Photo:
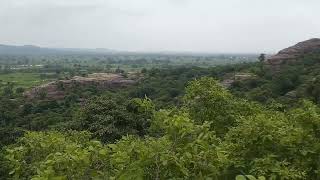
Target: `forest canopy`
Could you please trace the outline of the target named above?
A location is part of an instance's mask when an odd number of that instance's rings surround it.
[[[82,127],[81,131],[68,130],[63,132],[54,130],[36,132],[28,131],[14,144],[7,146],[3,151],[1,163],[6,166],[10,178],[17,179],[209,179],[239,179],[243,178],[270,179],[318,179],[319,164],[318,157],[320,150],[319,142],[320,110],[316,105],[309,101],[301,101],[298,107],[286,111],[252,102],[233,96],[216,81],[212,78],[204,77],[189,82],[186,89],[182,106],[157,110],[150,99],[135,99],[126,105],[112,105],[112,101],[92,100],[82,113],[86,114],[82,120],[78,118]],[[130,115],[131,111],[136,111],[143,118],[138,118]],[[126,134],[118,134],[122,129],[132,129]],[[139,125],[148,130],[139,133]],[[95,117],[96,121],[90,124],[90,117]],[[109,103],[113,107],[110,115],[108,108]],[[121,111],[123,116],[128,117],[119,117],[117,111]],[[113,138],[113,142],[105,139],[106,138]]]

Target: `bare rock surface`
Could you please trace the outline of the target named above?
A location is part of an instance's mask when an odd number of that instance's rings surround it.
[[[228,74],[221,82],[222,86],[226,88],[229,88],[234,82],[239,81],[243,81],[255,78],[257,76],[251,73],[237,73],[235,74]]]
[[[275,71],[279,71],[281,67],[281,65],[285,64],[289,64],[296,61],[298,58],[306,54],[314,52],[320,52],[320,39],[318,38],[314,38],[309,40],[301,42],[297,44],[288,48],[282,50],[277,53],[277,54],[270,57],[265,60],[264,63],[265,67],[271,68],[271,69]]]
[[[42,93],[45,94],[45,99],[53,99],[57,100],[62,99],[65,97],[67,91],[76,88],[94,87],[99,90],[103,90],[121,88],[129,86],[135,84],[137,81],[137,77],[129,76],[132,78],[127,78],[122,75],[118,74],[104,73],[95,73],[93,74],[89,74],[88,77],[84,77],[76,76],[71,79],[67,80],[59,80],[48,83],[34,88],[24,93],[25,97],[29,99],[34,99],[40,97]]]

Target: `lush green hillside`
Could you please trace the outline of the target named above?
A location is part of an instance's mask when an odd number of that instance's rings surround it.
[[[265,68],[258,62],[205,68],[196,66],[175,66],[145,69],[141,71],[143,77],[139,83],[122,90],[103,91],[92,88],[79,88],[71,92],[63,99],[58,101],[45,99],[29,101],[23,97],[17,87],[29,87],[37,84],[41,76],[48,78],[48,75],[54,74],[56,78],[67,78],[72,74],[82,74],[77,66],[71,69],[53,66],[35,70],[28,69],[6,72],[0,75],[4,82],[0,99],[0,144],[2,148],[0,159],[0,171],[1,179],[207,179],[243,179],[255,177],[261,179],[319,179],[320,129],[319,89],[318,78],[320,70],[319,55],[315,54],[305,56],[295,63],[283,66],[280,72],[275,73]],[[227,79],[235,80],[228,89],[224,88],[220,83]],[[236,78],[236,74],[250,74],[249,78]],[[96,72],[88,67],[87,72]]]
[[[319,85],[320,69],[320,54],[317,53],[307,54],[303,57],[300,58],[294,63],[282,66],[280,72],[273,72],[267,68],[263,68],[261,64],[256,66],[254,71],[254,66],[250,67],[251,71],[258,75],[254,78],[242,81],[238,81],[234,83],[231,88],[232,93],[245,98],[261,102],[266,103],[276,100],[284,104],[290,104],[296,102],[300,99],[307,99],[312,101],[316,103],[320,103],[319,99],[320,97]]]

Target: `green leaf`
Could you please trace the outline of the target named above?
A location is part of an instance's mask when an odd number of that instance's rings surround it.
[[[104,155],[108,154],[107,153],[107,150],[103,149],[101,149],[100,151],[99,149],[99,154]]]
[[[163,166],[166,166],[168,162],[169,161],[165,160],[162,162]]]
[[[241,175],[237,175],[235,179],[238,180],[247,180],[245,176]]]
[[[192,158],[192,154],[188,152],[186,153],[185,153],[188,158],[191,159]]]
[[[246,175],[246,178],[250,180],[257,180],[254,176],[250,175]]]
[[[250,175],[244,175],[246,176],[242,175],[238,175],[237,177],[236,175],[236,180],[257,180],[254,176]]]

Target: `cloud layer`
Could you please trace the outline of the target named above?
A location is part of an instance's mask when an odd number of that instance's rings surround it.
[[[54,47],[84,47],[93,48],[97,47],[136,51],[162,51],[166,50],[177,51],[220,52],[273,52],[296,42],[315,37],[320,37],[320,10],[320,1],[316,0],[271,0],[265,1],[259,0],[137,0],[25,0],[0,0],[0,44],[31,44]]]

